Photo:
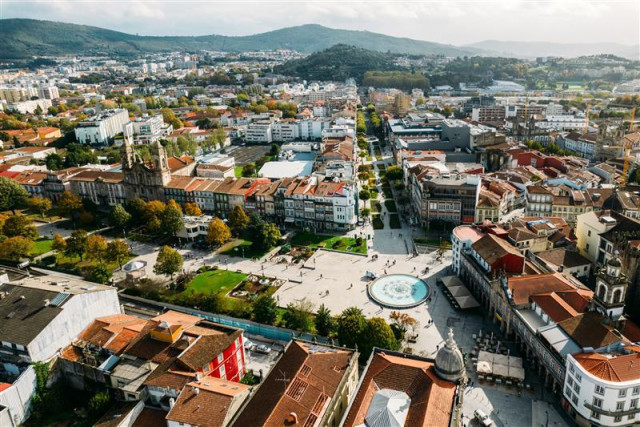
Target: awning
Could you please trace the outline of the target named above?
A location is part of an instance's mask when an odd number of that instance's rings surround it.
[[[464,286],[463,282],[456,276],[446,276],[441,278],[442,283],[448,288],[460,286]]]
[[[478,374],[487,374],[487,375],[492,373],[492,368],[489,362],[485,361],[478,361],[476,370]]]
[[[518,380],[523,381],[525,378],[525,373],[524,368],[520,367],[511,367],[510,365],[509,370],[509,377]]]
[[[493,375],[499,376],[502,377],[509,377],[509,368],[507,365],[495,364],[494,362],[493,369]]]
[[[481,306],[480,305],[474,297],[470,295],[466,295],[468,296],[455,297],[455,298],[459,305],[461,309],[469,309],[477,307]]]
[[[481,306],[480,305],[460,279],[456,276],[446,276],[440,279],[446,288],[448,292],[455,300],[458,306],[462,309],[468,309]]]
[[[449,291],[453,297],[459,297],[466,296],[470,295],[470,292],[463,286],[454,286],[456,287],[449,288]]]

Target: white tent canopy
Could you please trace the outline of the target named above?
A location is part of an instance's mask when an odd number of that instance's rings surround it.
[[[406,419],[411,402],[411,400],[407,394],[401,391],[389,389],[382,389],[375,393],[372,399],[365,417],[365,422],[367,426],[374,427],[404,427]]]

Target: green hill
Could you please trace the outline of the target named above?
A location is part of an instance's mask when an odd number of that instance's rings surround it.
[[[0,23],[2,30],[2,47],[0,47],[0,59],[21,59],[33,56],[87,54],[104,53],[121,55],[155,52],[213,50],[235,52],[254,50],[290,49],[305,53],[310,53],[326,49],[337,44],[344,43],[380,52],[390,52],[414,54],[440,54],[450,56],[460,56],[477,54],[480,50],[471,48],[460,48],[449,45],[383,35],[366,31],[337,30],[317,25],[306,25],[291,27],[254,35],[234,37],[214,35],[187,37],[170,37],[140,36],[89,26],[28,19],[2,19]]]
[[[349,45],[339,44],[327,49],[310,55],[304,58],[290,61],[275,68],[274,72],[298,77],[308,80],[344,80],[348,78],[355,78],[358,82],[362,81],[365,72],[373,70],[382,71],[390,71],[400,69],[394,63],[390,55]]]

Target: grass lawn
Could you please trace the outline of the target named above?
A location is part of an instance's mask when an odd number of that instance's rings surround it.
[[[40,237],[39,239],[34,242],[34,250],[32,251],[32,255],[34,256],[38,256],[48,252],[52,250],[51,249],[53,241],[52,239],[48,239],[44,237]]]
[[[244,253],[244,258],[260,258],[266,254],[270,249],[262,250],[253,248],[251,241],[240,239],[235,240],[235,241],[225,245],[225,249],[219,253],[230,256],[242,257]],[[244,251],[241,249],[244,248]]]
[[[389,220],[390,228],[393,229],[398,229],[402,228],[399,216],[398,214],[390,214],[389,216]]]
[[[240,283],[247,278],[246,274],[219,269],[217,270],[213,270],[198,274],[191,282],[187,289],[183,292],[207,294],[222,293],[226,295],[229,292]]]
[[[374,229],[382,229],[384,228],[384,224],[382,220],[380,219],[380,215],[373,215],[372,218],[372,225]]]
[[[99,264],[99,261],[85,259],[81,262],[79,257],[72,257],[62,254],[58,254],[54,256],[49,256],[42,259],[42,263],[43,267],[58,271],[65,272],[72,274],[81,274],[83,268],[89,267],[93,267]],[[107,262],[105,264],[106,268],[112,271],[120,268],[119,264],[115,262]],[[135,254],[132,254],[121,262],[124,265],[136,256]]]
[[[440,239],[418,238],[414,238],[414,242],[418,244],[421,244],[435,246],[441,246],[448,249],[452,246],[450,241],[449,241],[445,239],[440,240]]]
[[[390,213],[395,213],[397,212],[397,208],[394,200],[385,200],[384,202],[385,206]]]
[[[378,155],[376,155],[376,159],[377,161],[381,161],[383,160],[382,156]]]
[[[366,161],[370,162],[374,159],[369,155],[367,156],[366,157]]]
[[[366,240],[362,239],[361,244],[356,246],[356,238],[337,236],[326,236],[302,232],[295,235],[291,240],[291,244],[297,246],[306,246],[312,248],[323,248],[354,253],[366,254],[367,252]]]
[[[235,166],[234,169],[234,173],[236,178],[238,178],[242,177],[242,171],[243,167],[241,166]]]
[[[380,202],[376,201],[372,204],[374,211],[379,212],[381,211],[381,206]]]

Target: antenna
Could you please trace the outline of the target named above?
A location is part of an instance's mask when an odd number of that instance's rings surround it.
[[[276,381],[280,381],[284,383],[284,388],[285,392],[288,385],[289,382],[291,381],[282,370],[279,370],[281,375],[282,375],[282,378],[276,378]]]

